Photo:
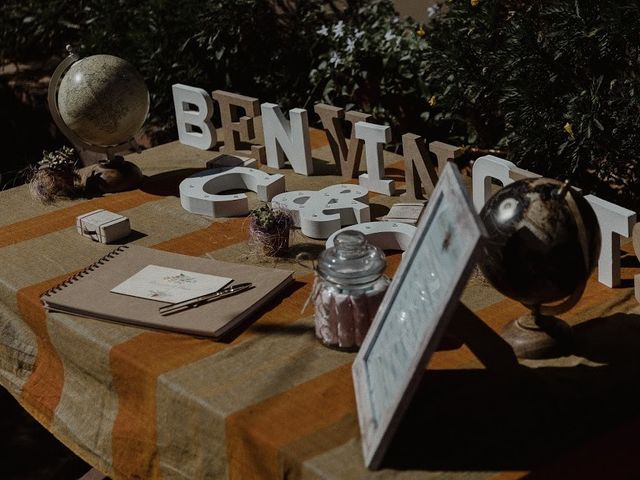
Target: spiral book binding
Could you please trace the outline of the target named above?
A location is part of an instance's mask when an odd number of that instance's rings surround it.
[[[48,297],[60,291],[64,288],[76,282],[76,281],[92,272],[109,261],[113,258],[129,248],[129,245],[123,245],[105,255],[92,264],[78,272],[62,282],[44,292],[41,296],[41,299],[44,305],[44,297]]]
[[[109,253],[91,265],[44,293],[41,298],[47,311],[57,312],[138,326],[182,332],[202,336],[217,337],[224,334],[249,316],[292,281],[292,272],[283,270],[230,263],[207,258],[194,257],[133,245],[124,245]],[[230,278],[237,283],[252,282],[256,287],[240,294],[184,311],[168,317],[160,315],[159,307],[166,304],[155,300],[118,293],[114,288],[150,265]]]

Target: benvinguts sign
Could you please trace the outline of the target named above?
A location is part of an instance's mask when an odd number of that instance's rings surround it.
[[[290,110],[288,120],[278,105],[271,103],[260,103],[258,99],[219,90],[210,95],[203,89],[176,83],[172,88],[179,139],[181,143],[205,150],[213,148],[217,143],[216,130],[211,120],[214,110],[214,102],[218,104],[224,141],[221,151],[228,155],[248,156],[260,161],[275,169],[282,169],[287,161],[295,172],[302,175],[313,175],[313,170],[307,110],[298,108]],[[390,127],[371,123],[371,115],[341,109],[330,105],[318,104],[313,109],[321,119],[338,172],[346,179],[356,178],[364,153],[367,172],[358,177],[360,185],[370,191],[390,196],[397,194],[394,180],[384,176],[383,148],[391,139]],[[591,195],[586,195],[598,218],[602,236],[602,247],[598,265],[598,280],[610,288],[620,286],[620,236],[627,237],[633,236],[636,255],[640,258],[640,229],[634,212]],[[407,132],[402,138],[405,165],[406,197],[412,199],[422,199],[430,195],[446,162],[454,159],[461,153],[461,149],[441,142],[433,142],[427,145],[421,137]],[[473,166],[473,198],[476,209],[480,210],[491,194],[492,179],[506,185],[522,178],[537,177],[536,173],[521,169],[511,162],[494,156],[485,156],[477,159]],[[346,139],[343,130],[344,121],[353,125],[351,138]],[[264,139],[264,145],[251,145],[250,150],[243,149],[243,142],[255,143],[258,136]],[[640,301],[640,274],[635,277],[636,298]],[[257,118],[261,116],[262,136],[256,134]],[[432,164],[429,151],[438,159],[438,168]]]

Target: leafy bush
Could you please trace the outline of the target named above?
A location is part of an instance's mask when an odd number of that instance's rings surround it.
[[[412,125],[414,130],[422,125],[420,118],[426,106],[416,65],[421,61],[411,53],[419,50],[421,41],[412,22],[398,19],[390,0],[351,0],[346,7],[334,4],[332,0],[222,0],[206,2],[187,0],[176,2],[166,0],[70,1],[10,0],[0,14],[0,60],[32,60],[64,55],[64,44],[71,43],[84,55],[107,53],[126,58],[139,69],[147,81],[152,101],[150,125],[172,130],[173,124],[172,84],[178,82],[200,86],[207,89],[219,88],[250,95],[282,105],[285,109],[300,106],[311,108],[316,101],[324,101],[371,113],[401,129]],[[340,56],[341,62],[332,61],[336,55]]]
[[[127,59],[138,68],[146,79],[152,98],[151,124],[170,128],[173,117],[171,85],[178,82],[210,88],[225,89],[279,101],[287,106],[307,100],[308,82],[307,78],[313,59],[311,48],[312,39],[305,35],[305,26],[310,23],[318,25],[331,15],[340,14],[329,1],[311,0],[292,6],[287,1],[255,0],[224,0],[205,2],[186,0],[179,2],[164,0],[122,0],[107,2],[96,0],[72,1],[9,0],[0,12],[0,63],[8,61],[29,61],[65,56],[64,47],[69,42],[83,55],[107,53]]]
[[[427,133],[424,120],[428,119],[429,111],[428,99],[423,81],[425,65],[420,62],[427,45],[422,36],[425,31],[409,19],[402,19],[397,16],[391,2],[387,1],[366,2],[353,10],[347,18],[334,20],[331,24],[322,26],[315,31],[316,36],[317,62],[310,74],[314,95],[320,97],[324,102],[349,109],[355,109],[373,114],[378,120],[391,124],[397,142],[402,132]]]
[[[514,0],[453,0],[448,2],[448,11],[436,19],[428,36],[430,40],[424,58],[429,67],[425,80],[444,115],[461,121],[469,127],[468,142],[487,147],[507,148],[509,158],[521,166],[551,177],[569,178],[576,184],[599,195],[635,209],[640,209],[640,134],[636,128],[640,115],[640,101],[637,94],[640,90],[640,4],[632,0],[557,0],[553,2]]]
[[[109,2],[94,0],[7,0],[0,11],[0,62],[40,60],[63,55],[65,43],[74,43],[83,54],[110,53],[130,60],[144,75],[153,99],[149,126],[174,132],[171,84],[179,82],[210,89],[226,89],[280,104],[283,108],[308,107],[319,101],[374,114],[379,121],[392,124],[395,143],[403,132],[414,132],[435,139],[502,151],[517,164],[551,177],[568,178],[583,188],[621,204],[640,210],[640,134],[637,128],[640,112],[639,89],[640,4],[633,0],[446,0],[446,8],[430,7],[434,22],[426,29],[396,15],[391,0],[351,0],[346,4],[331,0],[181,0],[120,0]]]
[[[82,8],[82,2],[75,2],[67,0],[50,0],[46,1],[30,0],[23,1],[17,0],[6,0],[0,10],[0,64],[9,61],[25,62],[46,60],[50,55],[59,56],[64,54],[64,46],[68,43],[76,44],[83,29],[83,24],[88,20],[87,10]]]

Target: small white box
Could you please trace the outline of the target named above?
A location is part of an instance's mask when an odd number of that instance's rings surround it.
[[[410,224],[415,226],[418,222],[425,208],[425,202],[419,202],[415,203],[397,203],[393,205],[387,215],[381,218],[380,220],[393,222]]]
[[[76,220],[77,231],[83,236],[105,244],[113,242],[123,238],[129,235],[131,231],[130,224],[128,217],[102,209],[100,209],[78,216]]]

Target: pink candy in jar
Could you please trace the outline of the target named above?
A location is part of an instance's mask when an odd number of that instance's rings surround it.
[[[316,285],[314,293],[315,313],[314,317],[316,337],[326,346],[347,351],[356,351],[361,345],[389,285],[389,279],[383,275],[386,265],[385,256],[381,249],[367,242],[365,236],[360,232],[347,230],[337,235],[334,241],[334,246],[321,253],[318,262]]]

